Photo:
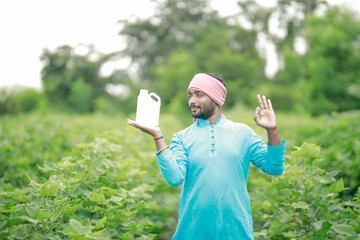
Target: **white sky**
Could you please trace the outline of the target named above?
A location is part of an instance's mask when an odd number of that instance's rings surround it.
[[[118,35],[120,28],[117,24],[118,20],[136,16],[143,18],[153,15],[154,3],[149,0],[77,0],[9,0],[0,2],[0,87],[18,84],[29,87],[41,88],[40,71],[42,67],[39,58],[44,48],[48,48],[52,50],[61,45],[67,44],[73,47],[80,44],[93,44],[98,51],[107,53],[122,49],[124,45]],[[233,14],[237,12],[236,0],[213,0],[212,6],[219,11],[221,15]],[[354,8],[360,9],[360,0],[330,0],[333,4],[348,3]],[[277,0],[256,0],[266,5],[273,5]],[[268,66],[266,71],[270,71],[278,66]],[[270,52],[269,58],[273,57]]]

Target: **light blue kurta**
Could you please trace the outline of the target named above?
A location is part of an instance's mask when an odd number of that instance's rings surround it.
[[[269,146],[262,141],[249,126],[228,120],[222,115],[213,126],[208,120],[201,119],[187,128],[175,134],[172,139],[170,148],[156,157],[164,178],[170,185],[179,186],[185,179],[179,202],[179,215],[177,229],[172,239],[196,240],[225,239],[254,239],[250,206],[250,200],[247,190],[247,178],[250,162],[268,174],[277,175],[282,174],[284,167],[285,141],[279,146]]]

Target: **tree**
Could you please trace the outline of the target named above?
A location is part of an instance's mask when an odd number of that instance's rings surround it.
[[[58,47],[54,52],[47,49],[43,51],[41,58],[43,62],[44,66],[41,72],[45,97],[53,104],[67,106],[79,112],[88,112],[93,110],[93,103],[96,98],[106,95],[105,85],[114,81],[114,79],[110,77],[106,78],[100,76],[99,72],[101,67],[104,62],[111,58],[112,55],[102,55],[94,51],[91,47],[85,56],[75,54],[73,49],[68,45]],[[99,55],[98,59],[93,61],[89,59],[95,54]]]
[[[329,6],[326,0],[278,0],[276,6],[272,7],[264,7],[260,5],[255,1],[249,0],[242,0],[238,2],[240,9],[238,16],[243,18],[250,23],[252,29],[253,29],[259,33],[263,33],[269,41],[275,44],[279,55],[282,56],[282,52],[285,48],[286,45],[293,47],[295,39],[298,37],[303,37],[304,33],[304,21],[306,17],[314,14],[317,9],[322,8],[327,9]],[[270,30],[271,21],[278,21],[279,28],[284,33],[279,35],[279,32],[274,32]]]
[[[169,108],[179,108],[182,112],[186,107],[186,90],[190,80],[198,72],[217,72],[223,75],[230,93],[227,102],[227,106],[231,106],[240,101],[247,103],[249,94],[259,83],[265,80],[264,71],[264,61],[260,57],[255,45],[256,39],[256,32],[252,30],[248,31],[237,25],[233,24],[226,18],[219,17],[216,11],[209,8],[208,1],[196,1],[184,0],[182,1],[164,1],[159,3],[156,15],[144,20],[138,20],[134,23],[123,20],[124,27],[120,34],[126,37],[128,46],[122,54],[130,57],[134,63],[139,66],[138,71],[143,84],[151,82],[152,86],[159,91],[165,105],[171,104]]]
[[[207,1],[193,1],[189,0],[173,1],[165,0],[167,1],[157,1],[158,3],[155,15],[145,20],[138,20],[135,22],[130,22],[126,20],[121,22],[125,25],[119,34],[125,38],[127,43],[127,47],[122,54],[130,57],[133,63],[138,65],[139,74],[141,81],[156,81],[153,77],[152,67],[163,63],[175,49],[179,47],[188,48],[194,43],[193,30],[198,26],[206,26],[211,18],[213,13],[209,7]]]
[[[360,96],[357,89],[360,89],[360,71],[358,67],[360,60],[360,22],[357,18],[355,13],[348,10],[337,8],[332,8],[323,16],[310,16],[305,22],[305,36],[308,42],[309,50],[304,56],[292,54],[290,51],[286,52],[285,57],[287,63],[283,72],[277,77],[281,82],[285,83],[289,78],[299,86],[303,89],[299,89],[302,94],[301,99],[304,107],[314,115],[317,115],[334,111],[342,111],[360,108]]]

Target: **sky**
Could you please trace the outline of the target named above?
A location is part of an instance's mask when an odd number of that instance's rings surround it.
[[[59,46],[67,44],[73,47],[93,44],[96,50],[103,53],[108,53],[120,50],[126,47],[118,34],[120,27],[117,20],[133,18],[147,18],[153,14],[155,4],[149,0],[133,0],[129,1],[121,0],[34,0],[12,0],[10,1],[0,1],[0,87],[6,86],[21,85],[27,87],[41,88],[40,73],[42,66],[39,58],[44,48],[54,50]],[[225,16],[237,12],[236,0],[212,0],[212,7],[218,10],[220,15]],[[360,0],[329,0],[333,4],[345,4],[360,11]],[[107,68],[109,72],[113,67],[125,67],[128,63],[127,59]],[[276,4],[276,0],[256,0],[262,4],[269,6]],[[274,65],[268,65],[266,71],[271,75],[278,66]],[[272,45],[266,46],[269,51],[265,57],[270,58],[276,57],[271,51]],[[276,65],[276,61],[269,61]]]

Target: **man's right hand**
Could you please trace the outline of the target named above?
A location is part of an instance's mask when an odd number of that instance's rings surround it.
[[[147,126],[136,122],[132,120],[128,119],[127,118],[127,123],[132,126],[138,129],[139,129],[144,132],[151,135],[155,138],[161,137],[162,135],[160,128],[158,127]]]

